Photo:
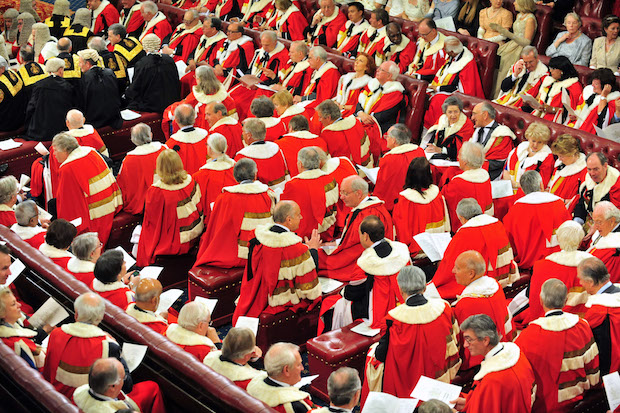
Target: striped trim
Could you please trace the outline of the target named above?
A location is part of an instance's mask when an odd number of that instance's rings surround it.
[[[122,196],[120,190],[115,190],[112,195],[101,200],[88,205],[89,211],[89,215],[91,220],[97,219],[113,213],[115,212],[117,207],[121,206],[123,204],[122,200]]]
[[[56,372],[56,380],[61,383],[67,386],[76,388],[80,386],[88,383],[88,377],[90,366],[72,366],[65,362],[61,361],[60,362]],[[105,340],[101,342],[102,346],[102,351],[101,356],[96,358],[105,358],[109,357],[109,343]]]
[[[312,271],[316,268],[314,262],[311,257],[310,252],[307,250],[303,255],[294,259],[290,260],[286,260],[282,261],[280,265],[280,269],[278,275],[278,280],[294,280],[297,276],[304,275]]]
[[[250,231],[256,229],[257,226],[262,225],[269,225],[272,221],[271,216],[271,212],[256,213],[250,212],[244,212],[244,217],[241,224],[241,230]]]
[[[201,198],[201,193],[199,187],[194,181],[194,186],[190,195],[186,198],[178,202],[176,210],[178,219],[184,219],[189,217],[197,211],[197,206],[200,202]]]
[[[187,243],[200,236],[203,231],[204,227],[203,218],[200,214],[199,218],[194,221],[189,225],[180,227],[180,240],[181,244]]]
[[[115,183],[113,176],[107,167],[106,169],[97,175],[93,177],[88,179],[89,187],[89,193],[91,196],[103,191],[111,186]]]

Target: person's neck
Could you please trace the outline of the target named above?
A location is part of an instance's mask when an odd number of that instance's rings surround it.
[[[490,119],[487,123],[481,126],[482,127],[487,127],[493,124],[494,120],[495,119]]]
[[[136,301],[135,304],[138,307],[143,310],[148,311],[154,312],[157,308],[157,307],[151,304],[146,302],[142,302]]]
[[[292,386],[297,383],[290,383],[291,380],[287,380],[287,378],[282,376],[283,375],[279,375],[277,376],[269,376],[270,379],[275,382],[279,384],[281,384],[285,386]]]

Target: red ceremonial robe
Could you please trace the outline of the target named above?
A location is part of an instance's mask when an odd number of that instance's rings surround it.
[[[203,360],[211,350],[216,350],[217,348],[213,342],[207,337],[196,333],[182,327],[178,324],[171,324],[167,329],[165,333],[166,336],[169,340],[178,345],[184,350],[193,355],[196,356],[199,361]]]
[[[430,82],[435,76],[438,71],[446,61],[447,55],[444,50],[444,41],[446,36],[439,31],[436,38],[429,43],[422,38],[418,38],[416,45],[417,46],[417,50],[412,62],[409,66],[406,73],[409,75],[417,75],[416,78],[421,77]]]
[[[307,131],[299,131],[286,134],[276,141],[282,152],[286,161],[291,177],[295,177],[299,172],[297,166],[297,155],[300,150],[306,147],[316,146],[322,149],[324,152],[329,153],[328,151],[326,142],[320,137]]]
[[[474,376],[474,383],[471,391],[467,394],[465,407],[462,412],[469,413],[485,412],[504,413],[530,413],[534,399],[535,377],[531,365],[515,343],[501,343],[504,349],[493,355],[488,354],[482,363],[480,371]]]
[[[62,250],[52,246],[46,243],[42,243],[38,248],[41,253],[45,256],[49,258],[56,264],[65,270],[67,270],[67,265],[69,260],[75,256],[71,253],[66,250]]]
[[[152,311],[148,311],[137,307],[135,303],[131,303],[126,310],[126,313],[130,315],[136,319],[140,323],[145,325],[160,334],[165,334],[168,327],[168,322],[164,318],[157,314]]]
[[[351,161],[345,157],[332,157],[326,161],[322,168],[322,170],[329,174],[332,179],[333,177],[340,188],[342,180],[348,176],[357,176],[357,172]],[[351,209],[345,205],[340,198],[337,203],[336,226],[337,228],[342,229],[345,224],[345,220]]]
[[[345,117],[356,114],[356,110],[361,92],[365,89],[372,77],[366,74],[358,78],[355,77],[356,73],[355,72],[351,72],[344,75],[339,79],[336,96],[334,99],[336,103],[344,107],[342,111],[342,116]]]
[[[247,393],[256,398],[275,410],[280,413],[302,412],[311,411],[317,407],[311,400],[310,395],[294,386],[283,386],[273,381],[263,371],[247,384]]]
[[[558,196],[564,200],[567,209],[571,214],[579,200],[579,187],[585,181],[587,172],[586,167],[585,155],[581,152],[577,161],[569,165],[565,165],[558,159],[555,164],[555,168],[547,188],[550,193]]]
[[[329,154],[333,157],[338,157],[343,156],[351,159],[353,163],[365,166],[370,164],[372,160],[370,153],[370,141],[362,124],[352,114],[351,116],[338,120],[322,129],[320,136],[327,144]]]
[[[580,112],[584,118],[583,122],[578,122],[575,126],[582,130],[596,135],[595,125],[602,129],[607,127],[614,116],[617,104],[620,97],[620,92],[616,91],[609,93],[606,99],[608,103],[602,109],[601,113],[598,113],[598,107],[601,97],[600,95],[596,95],[590,105],[586,105],[584,101],[585,106]],[[584,95],[581,100],[586,100],[585,97],[585,88],[584,90]]]
[[[95,263],[90,261],[81,260],[76,257],[68,259],[66,270],[75,276],[78,280],[83,282],[85,284],[90,288],[93,284],[94,278],[94,271]]]
[[[165,15],[159,10],[152,19],[148,22],[146,22],[145,26],[139,38],[141,43],[147,34],[154,33],[159,37],[161,41],[172,32],[172,28]]]
[[[138,146],[133,150],[128,152],[122,163],[120,171],[117,177],[117,181],[123,197],[123,209],[127,212],[134,215],[143,213],[146,193],[152,184],[156,168],[156,164],[157,158],[161,152],[168,148],[160,142],[151,142]]]
[[[473,136],[474,128],[472,121],[462,113],[454,124],[450,124],[446,115],[442,115],[432,127],[428,129],[427,133],[422,142],[422,146],[426,147],[426,143],[431,143],[441,148],[443,154],[447,155],[450,160],[456,161],[463,143],[469,140]],[[441,182],[440,178],[446,168],[439,168],[432,165],[431,168],[434,176],[436,173],[440,176],[434,177],[435,184]]]
[[[140,3],[136,2],[130,9],[121,9],[120,14],[120,22],[126,29],[127,33],[131,36],[138,36],[141,32],[144,22],[140,9],[141,7]]]
[[[246,158],[252,159],[256,162],[258,169],[257,179],[261,182],[267,185],[273,189],[280,187],[284,187],[285,182],[289,178],[287,165],[284,156],[276,143],[264,141],[257,141],[239,151],[235,157],[235,161],[239,161],[239,159]]]
[[[240,19],[245,22],[248,22],[249,28],[257,29],[260,24],[254,21],[255,16],[256,17],[260,18],[261,21],[265,21],[268,15],[270,15],[274,9],[274,5],[272,0],[244,0],[241,5],[241,14],[244,16]]]
[[[449,244],[432,280],[442,298],[451,299],[462,293],[464,287],[457,284],[453,273],[454,263],[457,257],[464,251],[473,250],[480,252],[485,260],[487,268],[487,275],[496,279],[503,288],[520,278],[514,259],[513,253],[508,237],[502,223],[493,217],[483,214],[472,218],[459,228]]]
[[[306,105],[306,108],[313,109],[325,100],[332,99],[336,94],[339,79],[341,75],[336,66],[331,62],[327,61],[317,70],[313,71],[310,80],[310,82],[304,91],[303,96],[310,100],[314,100],[310,104]]]
[[[409,396],[422,375],[447,383],[455,377],[461,363],[458,352],[458,338],[459,328],[450,305],[445,301],[438,299],[426,300],[421,294],[407,297],[406,303],[389,311],[386,320],[388,328],[377,347],[371,349],[369,356],[375,355],[367,362],[364,386],[371,391],[382,391],[403,399]],[[387,343],[387,350],[382,377],[375,369],[381,364],[376,358],[376,353]]]
[[[100,240],[105,245],[111,231],[114,215],[122,209],[122,196],[115,179],[107,165],[99,153],[91,148],[81,146],[74,150],[60,166],[57,205],[58,217],[71,221],[79,217],[82,218],[82,224],[78,226],[78,233],[91,232],[97,232]]]
[[[286,66],[282,68],[278,74],[281,85],[295,96],[302,95],[308,86],[314,69],[310,68],[308,61],[304,60],[298,63],[294,63],[289,60]],[[309,116],[306,112],[305,116],[309,118]],[[302,111],[294,114],[301,114]],[[288,128],[288,120],[286,124]],[[284,115],[282,113],[281,119]],[[288,116],[294,116],[293,114]]]
[[[264,118],[257,118],[264,122],[266,128],[266,132],[265,141],[274,142],[287,133],[287,129],[283,122],[277,117],[266,117]]]
[[[566,208],[562,199],[552,194],[544,192],[535,192],[526,195],[516,201],[504,218],[503,222],[515,255],[515,261],[520,268],[531,269],[535,262],[544,258],[548,255],[560,250],[555,233],[561,224],[572,219]]]
[[[398,146],[392,149],[383,156],[379,162],[379,170],[373,194],[383,200],[388,211],[393,211],[396,200],[405,183],[406,172],[411,162],[414,158],[425,156],[424,152],[419,146],[410,143]]]
[[[378,29],[371,26],[366,29],[365,32],[361,34],[357,52],[363,52],[373,57],[382,51],[386,42],[390,42],[387,38],[385,25]]]
[[[584,317],[589,324],[592,330],[599,349],[599,358],[601,373],[603,375],[620,370],[620,356],[617,351],[620,341],[620,292],[603,293],[590,296],[586,305],[588,309]],[[615,285],[610,288],[617,288]]]
[[[275,201],[273,194],[267,185],[257,181],[223,188],[220,196],[216,199],[207,228],[201,239],[200,246],[195,265],[206,265],[224,268],[243,267],[247,259],[248,251],[248,242],[253,236],[251,232],[259,225],[271,223],[271,211]]]
[[[246,390],[249,383],[254,377],[258,376],[261,372],[255,369],[248,364],[242,365],[237,364],[222,357],[220,350],[216,350],[209,352],[203,361],[205,365],[209,366],[211,368],[216,372],[224,376],[235,383],[238,386],[245,390]]]
[[[568,290],[567,302],[563,310],[583,317],[587,309],[585,306],[588,298],[588,294],[581,285],[577,276],[577,266],[582,260],[592,257],[592,254],[582,251],[559,251],[548,256],[544,259],[536,262],[533,268],[529,289],[529,307],[519,314],[519,318],[523,319],[522,324],[526,325],[537,318],[545,316],[540,300],[540,293],[543,283],[549,279],[554,278],[558,279],[564,283]]]
[[[200,167],[204,164],[207,158],[207,142],[208,132],[200,127],[188,127],[173,134],[166,142],[166,146],[176,151],[182,159],[184,168],[188,174],[193,174],[197,172]]]
[[[79,128],[72,129],[66,132],[77,139],[80,146],[86,146],[91,147],[97,150],[101,155],[109,156],[109,153],[99,133],[95,130],[93,126],[88,124],[86,124]]]
[[[321,286],[319,282],[314,261],[307,246],[303,244],[303,240],[297,235],[280,227],[266,225],[257,227],[254,232],[255,240],[251,240],[248,260],[242,281],[240,296],[233,317],[233,326],[240,316],[257,317],[264,313],[271,314],[276,314],[286,310],[299,311],[306,311],[320,304],[321,298]]]
[[[461,224],[456,213],[456,207],[461,200],[467,198],[474,198],[478,203],[485,214],[492,216],[494,211],[490,178],[486,170],[480,168],[467,170],[455,176],[446,184],[442,187],[442,193],[445,199],[450,216],[450,219],[452,232],[456,232],[461,226]]]
[[[361,36],[370,26],[368,22],[363,18],[357,25],[350,20],[347,20],[340,28],[338,32],[336,44],[335,44],[334,48],[345,55],[350,55],[357,52],[359,41]]]
[[[287,40],[296,41],[301,41],[305,40],[303,31],[306,26],[307,28],[308,22],[303,13],[293,4],[284,12],[274,9],[274,12],[267,22],[268,27],[276,31],[277,35]]]
[[[222,31],[218,31],[214,36],[208,37],[202,35],[199,40],[197,48],[194,51],[193,59],[196,64],[203,62],[213,67],[216,63],[217,52],[219,51],[226,39],[226,35]],[[190,71],[181,77],[181,96],[187,96],[196,84],[195,71]],[[190,56],[189,61],[193,60]]]
[[[223,188],[228,186],[232,186],[236,184],[233,174],[233,170],[235,162],[226,155],[213,159],[209,159],[192,177],[199,186],[202,195],[201,202],[205,225],[207,225],[209,221],[212,205],[221,193]]]
[[[512,320],[512,316],[508,310],[507,305],[506,298],[502,288],[496,280],[487,276],[483,276],[474,281],[464,288],[463,292],[458,296],[456,301],[452,304],[457,322],[461,325],[470,315],[483,314],[488,315],[496,325],[502,341],[512,341],[516,336],[516,329]],[[479,365],[483,361],[483,356],[471,356],[469,349],[464,347],[464,341],[461,333],[459,333],[459,345],[462,362],[461,369],[466,370]]]
[[[22,327],[17,322],[14,327],[8,324],[4,324],[0,325],[0,339],[12,350],[29,364],[32,368],[42,368],[45,355],[32,339],[37,335],[36,331]]]
[[[599,362],[598,351],[589,324],[577,315],[555,311],[533,321],[528,327],[524,329],[515,342],[519,347],[530,363],[534,373],[536,382],[536,397],[531,412],[536,413],[560,413],[570,411],[582,399],[585,392],[599,383]]]
[[[396,240],[408,244],[410,253],[414,257],[423,253],[413,236],[423,232],[436,233],[443,233],[450,232],[450,219],[445,200],[436,185],[432,185],[421,193],[413,189],[405,189],[399,193],[398,201],[395,205],[392,215],[396,232]]]
[[[336,204],[339,198],[339,190],[335,180],[326,173],[319,169],[314,169],[302,172],[285,184],[284,190],[280,197],[280,200],[291,200],[296,202],[300,206],[302,218],[296,233],[303,239],[306,237],[310,238],[313,230],[318,229],[319,234],[324,241],[332,241],[336,219]]]
[[[209,129],[209,135],[215,133],[219,133],[226,137],[227,143],[227,147],[226,154],[232,159],[239,150],[243,149],[242,132],[243,132],[241,124],[231,116],[226,116],[219,120],[212,126]]]
[[[415,57],[416,51],[416,44],[407,37],[403,35],[402,38],[401,43],[397,45],[388,41],[384,42],[384,46],[382,50],[378,55],[383,61],[393,61],[398,65],[401,73],[405,73]]]
[[[244,35],[241,38],[233,41],[224,41],[216,56],[216,63],[221,65],[224,70],[225,71],[238,69],[245,73],[248,69],[254,53],[254,45],[251,37]],[[235,72],[233,75],[238,76]]]
[[[617,206],[620,205],[620,170],[608,165],[605,178],[598,184],[593,181],[589,174],[586,174],[585,181],[580,185],[579,192],[581,197],[576,208],[575,215],[579,209],[584,209],[588,212],[592,212],[597,203],[603,200],[608,200]]]
[[[546,145],[532,156],[528,156],[529,141],[524,141],[511,151],[506,164],[506,168],[510,173],[512,181],[518,182],[525,171],[530,170],[535,170],[540,173],[543,181],[543,186],[547,187],[554,169],[554,158],[550,148]]]
[[[196,50],[202,35],[202,25],[197,23],[194,27],[188,29],[183,22],[173,31],[169,40],[168,46],[175,51],[173,57],[175,61],[180,61],[187,62],[188,59],[191,53]]]
[[[45,238],[46,230],[38,225],[34,227],[26,226],[22,226],[16,223],[9,227],[13,232],[17,234],[20,238],[26,242],[34,248],[37,249],[45,242]]]
[[[570,98],[570,105],[573,110],[577,110],[583,89],[577,77],[565,79],[566,80],[557,81],[550,75],[541,79],[536,86],[530,89],[527,93],[537,99],[540,104],[546,104],[559,109],[556,113],[547,113],[541,110],[534,110],[532,114],[548,120],[559,123],[564,123],[568,121],[566,112],[563,108],[562,98],[563,90],[566,90]]]
[[[137,264],[142,267],[153,264],[158,255],[177,255],[187,253],[195,243],[204,229],[202,214],[201,191],[189,174],[180,184],[166,184],[161,181],[153,184],[148,190],[146,195],[144,215],[141,234],[138,246]]]
[[[311,34],[312,44],[316,46],[320,45],[332,48],[336,46],[339,31],[342,26],[347,20],[347,18],[339,8],[336,8],[331,16],[327,17],[323,16],[314,30]],[[319,9],[315,14],[322,13]],[[314,17],[308,21],[312,22]]]
[[[491,133],[491,134],[484,145],[485,155],[485,160],[499,160],[504,161],[507,159],[514,147],[513,141],[517,138],[511,129],[504,125],[498,125]]]
[[[104,35],[102,36],[107,36],[107,30],[112,24],[119,23],[120,16],[118,11],[108,0],[103,0],[95,10],[92,10],[92,14],[91,31],[97,36]]]
[[[122,281],[118,281],[111,283],[105,284],[97,279],[94,279],[92,285],[92,289],[102,297],[123,310],[126,310],[130,303],[134,302],[134,295],[132,290]]]
[[[352,210],[346,218],[345,227],[341,237],[341,241],[335,250],[328,255],[323,249],[319,250],[319,274],[326,277],[336,279],[340,281],[350,281],[356,277],[355,270],[356,266],[356,262],[363,252],[365,248],[360,244],[359,235],[359,226],[365,217],[371,215],[377,216],[383,223],[385,227],[385,238],[389,239],[393,239],[393,228],[392,219],[389,213],[384,206],[384,202],[374,197],[368,197]]]
[[[3,225],[10,228],[12,225],[16,224],[16,220],[15,213],[12,207],[7,206],[9,205],[4,204],[0,204],[0,225]]]
[[[610,274],[612,283],[616,283],[620,282],[620,232],[610,232],[608,235],[597,240],[595,244],[588,250],[593,256],[602,260],[606,267],[609,274]]]

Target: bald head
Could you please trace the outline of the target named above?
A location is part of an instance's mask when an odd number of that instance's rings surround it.
[[[157,279],[143,278],[140,281],[136,289],[136,305],[141,309],[149,311],[155,311],[159,304],[159,298],[163,290],[162,285]]]
[[[84,126],[85,120],[83,113],[76,109],[71,109],[73,110],[68,111],[66,117],[66,125],[69,130],[78,129]]]
[[[70,39],[66,37],[63,37],[58,40],[57,44],[57,48],[59,52],[71,52],[72,47],[72,43]]]
[[[123,385],[123,381],[125,374],[123,366],[120,361],[115,358],[110,357],[96,360],[91,367],[89,372],[88,383],[91,390],[98,394],[112,398],[116,398],[121,391]]]
[[[484,276],[486,268],[486,263],[482,255],[478,251],[470,250],[460,254],[455,261],[455,265],[453,269],[457,283],[461,285],[466,286],[470,284],[474,281]]]
[[[299,223],[301,219],[301,214],[299,205],[293,201],[281,201],[276,204],[273,214],[273,219],[275,223],[282,225],[286,227],[291,231],[296,231],[299,227]]]

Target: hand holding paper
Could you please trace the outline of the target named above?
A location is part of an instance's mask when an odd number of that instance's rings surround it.
[[[122,346],[122,351],[121,355],[126,362],[130,372],[132,372],[140,365],[144,358],[147,352],[148,346],[129,343],[125,342]]]
[[[55,326],[69,316],[69,314],[60,304],[50,297],[30,318],[29,321],[32,326],[36,328],[46,325]]]

